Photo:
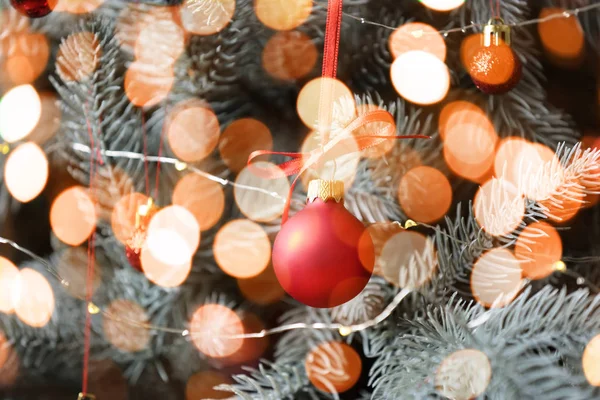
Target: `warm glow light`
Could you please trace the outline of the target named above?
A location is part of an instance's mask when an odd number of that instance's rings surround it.
[[[186,400],[211,399],[226,399],[231,397],[231,393],[223,391],[215,390],[214,387],[223,384],[232,384],[233,382],[230,377],[222,373],[214,371],[201,371],[191,376],[187,382],[186,389]]]
[[[555,269],[555,263],[561,260],[562,254],[562,241],[556,229],[550,225],[544,222],[535,222],[526,227],[520,234],[519,238],[516,243],[515,252],[517,259],[521,261],[521,267],[523,271],[523,276],[532,279],[542,279],[552,274]]]
[[[47,280],[41,273],[29,268],[26,268],[21,270],[15,281],[12,294],[13,305],[16,314],[21,321],[26,324],[33,327],[44,327],[50,320],[54,310],[55,302],[53,290]]]
[[[377,261],[380,268],[385,279],[397,286],[403,288],[419,288],[431,277],[437,265],[435,254],[433,247],[433,242],[422,234],[417,232],[402,230],[391,237],[387,240]]]
[[[350,187],[355,177],[357,169],[361,156],[358,146],[355,140],[343,140],[335,145],[326,155],[321,157],[320,162],[307,170],[300,178],[305,187],[308,187],[309,182],[314,179],[331,179],[344,181],[345,187]],[[321,147],[321,137],[317,131],[312,131],[304,140],[301,151],[304,153],[309,153]]]
[[[162,209],[153,216],[148,227],[148,234],[146,242],[148,248],[152,256],[163,263],[171,265],[178,265],[186,263],[192,258],[198,247],[200,242],[200,228],[193,214],[184,207],[177,205],[172,205]]]
[[[384,247],[390,238],[398,233],[403,231],[399,224],[384,222],[381,223],[375,223],[368,226],[366,231],[371,238],[374,248],[375,262],[373,272],[375,275],[383,276],[382,265],[380,258]]]
[[[513,231],[520,225],[525,214],[525,201],[521,194],[517,192],[516,188],[508,182],[494,178],[482,185],[476,194],[473,206],[475,217],[479,225],[489,234],[495,236],[502,236],[508,234]]]
[[[409,51],[416,50],[421,50],[432,54],[444,62],[446,57],[446,44],[444,38],[438,33],[436,29],[429,25],[419,22],[411,22],[400,26],[390,35],[389,42],[389,49],[394,59],[403,54]]]
[[[219,150],[221,157],[231,171],[238,172],[240,171],[247,165],[249,156],[253,152],[259,150],[272,150],[273,144],[272,136],[268,127],[258,120],[251,118],[242,118],[231,123],[223,132],[219,141]],[[264,161],[269,161],[265,157]]]
[[[173,66],[184,50],[185,42],[184,31],[178,24],[171,20],[160,20],[154,23],[146,25],[140,32],[136,42],[134,50],[136,59],[147,64],[153,64],[165,68]]]
[[[577,16],[572,14],[569,18],[562,17],[566,10],[562,8],[548,7],[541,10],[539,17],[541,19],[557,14],[561,15],[561,18],[556,18],[546,21],[537,24],[539,36],[547,57],[556,65],[563,67],[575,69],[580,66],[584,59],[585,53],[585,40],[584,33]]]
[[[430,223],[438,220],[444,216],[448,210],[452,202],[452,190],[448,179],[438,170],[434,168],[426,166],[419,166],[408,171],[402,178],[398,190],[398,196],[399,202],[406,215],[418,222]]]
[[[130,64],[128,69],[125,74],[124,87],[126,94],[131,103],[139,107],[151,107],[159,103],[164,100],[170,91],[174,81],[173,67],[160,67],[153,63],[149,63],[136,61]]]
[[[96,9],[103,4],[104,0],[58,0],[57,6],[54,11],[66,12],[72,14],[83,14],[90,13]]]
[[[0,101],[0,135],[4,141],[11,143],[18,141],[26,137],[30,134],[37,124],[41,115],[41,100],[36,90],[30,85],[21,85],[10,90],[4,95]]]
[[[88,255],[87,250],[81,247],[68,247],[60,255],[57,268],[60,277],[70,284],[64,288],[71,296],[81,299],[85,298],[87,291],[87,281]],[[92,294],[101,286],[103,270],[98,264],[97,257],[94,260],[94,273],[92,287]]]
[[[285,31],[297,28],[307,20],[312,10],[313,0],[287,0],[283,2],[279,0],[255,0],[255,12],[259,20],[266,26],[274,30]]]
[[[238,351],[243,345],[244,339],[231,337],[244,334],[244,328],[241,320],[237,314],[226,306],[218,304],[206,304],[199,307],[193,314],[190,324],[190,332],[194,345],[204,354],[213,358],[221,358],[229,356]]]
[[[246,299],[256,304],[263,305],[267,305],[275,303],[280,300],[285,296],[285,290],[281,287],[273,269],[270,265],[260,274],[254,277],[246,279],[237,279],[238,286],[241,292]]]
[[[413,103],[421,105],[427,105],[434,104],[445,98],[450,86],[450,77],[447,66],[434,55],[425,51],[413,50],[402,54],[394,61],[391,67],[391,77],[393,86],[400,96]]]
[[[358,138],[365,135],[387,136],[391,137],[397,133],[392,129],[388,131],[388,125],[384,123],[371,123],[354,131],[353,134]],[[376,159],[380,158],[392,150],[395,144],[395,140],[382,140],[380,143],[376,145],[363,150],[361,153],[362,157]],[[361,104],[356,107],[356,112],[358,116],[362,116],[370,112],[382,110],[380,107],[370,104]]]
[[[0,389],[8,388],[14,385],[19,375],[20,361],[18,353],[15,350],[2,331],[0,331]]]
[[[196,35],[211,35],[221,31],[228,25],[234,15],[236,4],[236,0],[221,0],[217,1],[201,1],[188,4],[180,7],[180,14],[183,27],[189,32]]]
[[[468,70],[473,58],[478,50],[483,44],[483,33],[473,33],[463,39],[461,43],[460,50],[460,57],[462,65],[465,70]]]
[[[220,229],[216,236],[213,247],[214,255],[217,262],[223,271],[229,275],[238,278],[249,278],[254,277],[263,272],[269,263],[271,255],[271,245],[268,236],[261,226],[251,221],[239,219],[235,220],[229,222]]]
[[[217,145],[219,140],[220,130],[219,122],[214,112],[207,108],[190,103],[176,109],[169,117],[167,129],[167,139],[172,150],[178,158],[186,162],[192,162],[199,161],[203,159],[213,152]]]
[[[496,177],[501,177],[506,181],[517,187],[519,186],[520,178],[519,170],[522,152],[529,148],[529,143],[523,138],[511,136],[502,139],[497,149],[494,164],[494,173]]]
[[[48,179],[49,169],[48,161],[44,152],[39,146],[31,142],[20,145],[10,153],[5,165],[4,177],[7,188],[13,197],[23,203],[31,201],[39,195],[46,185]]]
[[[510,303],[520,290],[522,286],[522,273],[520,263],[510,251],[504,248],[495,248],[486,252],[475,262],[471,275],[471,291],[475,299],[480,303],[487,307],[502,307]]]
[[[28,84],[34,82],[45,70],[49,59],[50,53],[48,38],[44,34],[38,33],[30,33],[26,31],[20,32],[11,32],[8,29],[5,33],[4,40],[0,39],[0,46],[5,45],[4,49],[0,53],[4,64],[0,63],[0,75],[7,78],[14,85]]]
[[[462,400],[474,399],[484,393],[491,379],[492,373],[492,369],[490,361],[486,354],[478,350],[472,349],[462,349],[454,352],[446,357],[439,366],[435,378],[435,387],[439,394],[445,398],[451,399]]]
[[[269,344],[268,336],[258,338],[254,338],[250,340],[244,340],[240,349],[228,357],[222,358],[218,361],[227,366],[238,365],[247,365],[254,362],[260,358],[266,350]],[[245,335],[260,332],[265,329],[263,322],[254,314],[249,312],[244,312],[242,321]]]
[[[557,223],[564,223],[572,219],[579,211],[582,207],[583,203],[586,199],[583,194],[582,189],[575,186],[571,187],[566,187],[562,186],[557,188],[556,193],[546,200],[539,202],[542,206],[548,208],[544,212],[551,220]]]
[[[298,31],[285,31],[275,33],[269,40],[264,47],[262,55],[262,63],[263,67],[267,73],[275,78],[283,80],[295,80],[304,77],[312,71],[318,59],[318,50],[310,37],[303,33]]]
[[[173,192],[172,200],[173,204],[182,206],[192,213],[196,219],[202,231],[212,228],[220,219],[223,213],[225,204],[225,197],[222,185],[197,174],[190,173],[179,180]]]
[[[449,11],[458,8],[464,4],[465,0],[418,0],[427,7],[433,10],[438,11]]]
[[[342,102],[346,102],[354,104],[354,99],[350,90],[346,85],[337,79],[329,78],[315,78],[304,85],[299,94],[297,100],[297,111],[299,116],[306,126],[316,130],[319,126],[319,116],[324,115],[326,119],[328,115],[332,116],[332,121],[334,118],[333,113],[335,105]],[[321,121],[325,127],[327,121]],[[326,96],[321,100],[322,95]]]
[[[274,164],[266,162],[258,162],[243,169],[236,178],[237,187],[234,187],[234,194],[235,200],[241,212],[247,217],[253,220],[263,222],[271,221],[282,215],[285,203],[285,199],[289,191],[290,185],[288,180],[281,169]],[[267,169],[273,172],[274,179],[262,178],[253,172],[253,167],[264,170]],[[247,186],[251,186],[262,190],[249,190]],[[270,195],[267,193],[277,193],[279,198]]]
[[[165,21],[177,21],[179,18],[179,6],[175,7],[170,6],[152,7],[147,7],[147,5],[140,3],[136,4],[128,2],[118,15],[115,30],[115,35],[119,41],[121,49],[126,53],[133,54],[135,45],[139,35],[142,30],[149,25],[156,24]]]
[[[149,323],[149,319],[144,309],[139,305],[132,301],[123,299],[118,299],[112,301],[105,311],[103,322],[104,338],[115,347],[124,352],[136,352],[144,350],[150,344],[150,330],[146,329],[143,325]]]
[[[148,197],[140,193],[131,193],[122,197],[116,202],[111,215],[111,225],[114,235],[122,244],[126,244],[127,242],[132,236],[135,230],[136,214],[139,206],[147,204],[148,200]]]
[[[450,102],[443,107],[440,113],[438,121],[438,126],[440,137],[444,140],[446,136],[446,132],[452,129],[456,126],[464,126],[468,129],[478,130],[480,129],[484,131],[483,134],[486,136],[493,132],[494,137],[496,134],[493,125],[483,110],[478,106],[468,101],[459,100]]]
[[[91,235],[95,228],[96,224],[96,214],[93,201],[83,187],[76,186],[65,190],[55,199],[52,205],[50,213],[50,221],[52,229],[56,236],[62,241],[72,246],[77,246],[81,244]]]
[[[356,350],[344,343],[334,342],[325,342],[310,351],[305,360],[305,369],[310,381],[314,386],[323,391],[329,393],[341,393],[346,391],[353,387],[357,382],[362,372],[362,361]]]
[[[13,292],[16,286],[16,280],[19,275],[19,269],[9,260],[0,256],[0,312],[7,313],[11,313],[14,311],[13,296]],[[1,358],[2,350],[0,346],[0,369],[2,366],[2,362]],[[1,347],[1,340],[0,345]]]
[[[56,70],[60,77],[65,81],[82,81],[90,77],[95,71],[100,61],[101,53],[101,47],[95,34],[91,32],[78,32],[70,34],[61,44],[57,56]]]
[[[559,160],[553,150],[542,144],[538,143],[528,144],[513,162],[517,166],[522,190],[527,197],[533,200],[541,200],[546,198],[557,190],[563,181],[564,172]]]
[[[600,335],[597,335],[591,339],[586,346],[582,358],[582,367],[586,378],[590,385],[596,386],[600,386]]]
[[[160,235],[165,232],[160,232],[152,238],[158,242],[162,242],[163,247],[157,247],[153,241],[152,245],[147,238],[146,242],[148,245],[142,248],[140,259],[144,274],[151,282],[163,287],[176,287],[182,284],[188,277],[192,267],[191,257],[186,260],[179,260],[180,256],[179,252],[187,253],[187,248],[184,241],[179,235],[167,230],[165,235]],[[151,249],[157,249],[161,252],[159,256],[175,258],[175,261],[166,262],[156,257]]]

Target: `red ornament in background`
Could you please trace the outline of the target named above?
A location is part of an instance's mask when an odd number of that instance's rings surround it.
[[[131,266],[142,273],[141,256],[141,252],[147,237],[147,229],[151,219],[158,210],[151,199],[149,199],[148,203],[139,207],[136,214],[136,228],[131,238],[127,242],[125,250],[126,256]]]
[[[11,5],[19,12],[24,15],[31,18],[40,18],[45,16],[52,12],[56,6],[59,0],[10,0]]]
[[[489,20],[484,29],[483,38],[484,42],[482,46],[475,52],[468,66],[468,71],[475,85],[483,92],[487,94],[503,94],[514,88],[520,81],[522,74],[522,65],[510,45],[511,40],[510,35],[510,27],[504,24],[503,20],[499,18]]]
[[[344,184],[340,181],[315,180],[310,182],[306,207],[283,225],[274,243],[272,257],[274,270],[281,285],[293,298],[309,306],[317,308],[329,308],[338,306],[352,299],[362,291],[371,277],[374,264],[374,247],[370,236],[363,224],[345,209],[343,202]]]

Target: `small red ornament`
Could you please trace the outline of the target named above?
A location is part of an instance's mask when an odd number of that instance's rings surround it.
[[[148,203],[139,207],[136,214],[136,227],[131,237],[127,242],[125,250],[126,256],[131,266],[142,273],[141,256],[141,252],[145,244],[147,236],[147,230],[150,220],[158,210],[151,199],[149,199]]]
[[[45,16],[52,12],[56,6],[59,0],[10,0],[11,5],[19,12],[24,15],[31,18],[40,18]]]
[[[309,306],[317,308],[329,308],[338,306],[352,299],[362,291],[371,277],[374,264],[374,247],[370,235],[362,223],[351,214],[343,205],[344,184],[340,181],[315,180],[310,182],[306,207],[283,225],[274,243],[272,257],[274,270],[281,285],[293,298]]]
[[[468,67],[470,75],[475,85],[483,92],[487,94],[503,94],[514,88],[520,81],[522,74],[522,65],[518,58],[510,46],[510,27],[504,24],[503,20],[498,17],[489,21],[485,27],[483,36],[484,42],[483,46],[476,51]]]

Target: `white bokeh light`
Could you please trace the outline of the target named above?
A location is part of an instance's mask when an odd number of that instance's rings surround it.
[[[0,101],[0,136],[7,142],[12,143],[21,140],[31,133],[38,123],[41,116],[41,100],[36,90],[30,85],[22,85],[14,88],[7,92]]]

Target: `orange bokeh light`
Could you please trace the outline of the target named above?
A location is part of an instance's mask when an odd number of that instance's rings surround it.
[[[77,246],[81,244],[91,235],[95,228],[96,224],[96,218],[95,205],[84,187],[76,186],[64,190],[54,201],[51,207],[50,216],[50,221],[52,229],[56,236],[63,242],[72,246]]]
[[[118,299],[112,301],[105,311],[103,322],[103,330],[105,339],[115,347],[124,352],[136,352],[144,350],[149,344],[151,339],[150,332],[144,325],[148,324],[149,320],[145,310],[139,305],[133,301],[122,299]]]
[[[233,383],[232,379],[228,376],[219,372],[213,371],[201,371],[191,376],[188,380],[186,386],[186,400],[211,399],[227,399],[231,397],[231,393],[223,391],[215,390],[214,387],[223,384],[231,384]]]
[[[362,361],[356,350],[344,343],[334,342],[327,342],[319,345],[310,351],[305,360],[305,369],[311,383],[320,390],[329,393],[339,393],[347,391],[357,383],[362,371]]]
[[[561,18],[557,18],[541,22],[537,24],[539,36],[545,52],[550,61],[559,66],[569,68],[576,68],[580,66],[584,59],[585,51],[585,39],[583,30],[576,15],[572,15],[567,18],[562,17],[566,10],[562,8],[548,7],[542,9],[538,18],[545,18],[557,14],[561,15]]]
[[[95,71],[100,61],[101,55],[101,47],[95,34],[87,31],[85,32],[77,32],[70,35],[61,43],[56,59],[57,61],[56,66],[57,72],[64,81],[82,81],[90,77]]]
[[[475,299],[481,304],[487,307],[502,307],[511,302],[521,289],[522,285],[522,272],[520,263],[510,251],[504,248],[495,248],[484,253],[474,264],[471,276],[471,291]]]
[[[43,34],[24,31],[20,32],[10,33],[0,39],[0,60],[4,60],[0,64],[0,74],[3,75],[1,79],[5,77],[14,85],[28,84],[34,82],[45,70],[49,59],[50,53],[48,38]]]
[[[484,393],[492,377],[492,367],[489,359],[485,353],[475,349],[463,349],[454,352],[444,358],[437,370],[435,377],[435,387],[439,394],[445,398],[461,400],[474,399],[478,397]]]
[[[316,129],[322,125],[323,129],[330,129],[330,122],[337,117],[333,114],[336,104],[347,103],[355,104],[352,93],[348,87],[341,81],[333,78],[323,78],[319,77],[312,80],[305,84],[298,95],[297,102],[297,111],[300,118],[306,126],[312,129]],[[324,116],[325,121],[319,121],[319,116]]]
[[[247,217],[255,221],[266,222],[272,221],[282,215],[285,204],[285,200],[290,188],[290,184],[287,178],[281,169],[275,164],[260,161],[243,169],[238,175],[235,182],[234,193],[235,200],[241,212]],[[261,178],[253,173],[253,167],[272,171],[275,178],[271,179]],[[279,198],[270,195],[267,193],[275,193],[279,195]],[[251,190],[247,187],[253,187],[259,190]]]
[[[313,0],[288,0],[284,2],[277,0],[255,0],[255,13],[259,20],[266,26],[274,30],[285,31],[294,29],[303,24],[309,18],[313,5]]]
[[[420,0],[421,3],[432,10],[446,12],[458,8],[464,4],[465,0]]]
[[[221,363],[228,366],[235,365],[247,365],[256,361],[264,354],[269,344],[268,336],[244,340],[242,345],[238,351],[227,357],[220,359]],[[265,328],[263,323],[255,314],[248,312],[244,313],[242,322],[244,327],[244,334],[252,334],[260,332]]]
[[[483,44],[483,33],[474,33],[466,37],[465,37],[461,43],[460,50],[460,56],[461,62],[466,71],[468,70],[473,58],[478,50]]]
[[[149,280],[157,285],[164,287],[176,287],[182,284],[188,277],[192,267],[192,263],[191,258],[186,260],[177,260],[166,262],[161,258],[155,256],[149,246],[144,246],[142,249],[140,259],[144,274]],[[167,252],[170,250],[186,247],[182,240],[179,236],[172,235],[170,236],[160,236],[157,240],[162,241],[167,250],[163,250],[162,256],[173,256]],[[178,255],[174,258],[180,258]]]
[[[54,11],[65,12],[72,14],[83,14],[90,13],[95,10],[103,4],[105,0],[59,0]]]
[[[46,278],[41,273],[29,268],[21,269],[15,280],[15,285],[12,292],[14,309],[15,313],[22,322],[30,326],[38,328],[46,325],[50,320],[53,314],[55,303],[54,293]]]
[[[2,331],[0,331],[0,389],[7,388],[14,385],[19,375],[20,363],[19,355],[14,349]]]
[[[174,65],[176,61],[184,51],[185,43],[185,37],[183,29],[173,20],[163,19],[157,21],[142,28],[135,43],[134,53],[137,60],[147,64],[152,64],[161,68],[167,68]]]
[[[502,236],[508,234],[516,229],[521,223],[525,214],[525,200],[521,194],[517,192],[516,188],[509,183],[495,178],[488,181],[481,186],[477,192],[473,205],[475,217],[479,225],[489,234],[493,236]]]
[[[148,234],[146,244],[152,256],[166,264],[178,265],[187,262],[192,258],[198,247],[200,242],[200,228],[193,214],[184,207],[177,205],[172,205],[159,210],[152,218],[148,227]]]
[[[572,219],[579,211],[583,207],[585,198],[581,188],[575,186],[566,188],[562,187],[558,187],[555,194],[551,196],[547,199],[539,202],[542,206],[548,208],[544,212],[551,220],[559,224],[564,223]]]
[[[268,127],[262,122],[252,118],[242,118],[231,123],[223,132],[219,141],[219,150],[221,157],[230,170],[235,172],[239,172],[247,165],[249,156],[253,152],[259,150],[272,150],[273,145],[273,141],[271,133]]]
[[[373,272],[375,275],[383,276],[382,265],[379,260],[385,245],[389,239],[398,233],[403,231],[403,228],[398,224],[386,222],[375,223],[368,226],[366,231],[369,235],[373,243],[374,249],[375,262]]]
[[[430,25],[419,22],[410,22],[400,26],[389,36],[389,46],[391,54],[394,59],[403,54],[409,51],[416,50],[421,50],[430,53],[434,55],[444,62],[446,57],[446,44],[444,38]]]
[[[458,100],[445,104],[440,113],[438,121],[438,127],[441,139],[444,140],[446,136],[446,132],[452,129],[456,126],[466,126],[471,129],[482,129],[486,135],[491,131],[496,135],[493,125],[483,110],[478,106],[468,101]]]
[[[515,246],[515,254],[517,259],[521,261],[521,267],[523,271],[523,276],[532,279],[542,279],[552,274],[555,269],[555,263],[561,260],[562,254],[562,241],[556,229],[550,225],[544,222],[535,222],[526,227],[520,234]]]
[[[195,311],[190,322],[190,333],[194,344],[199,351],[212,358],[222,358],[230,356],[240,350],[243,344],[245,339],[233,336],[244,334],[244,328],[240,317],[233,311],[224,305],[216,304],[204,304]]]
[[[230,22],[235,12],[236,4],[236,0],[220,0],[218,1],[209,1],[191,2],[188,4],[180,7],[180,16],[184,29],[192,34],[204,36],[217,33],[224,29]]]
[[[201,230],[204,231],[213,227],[220,219],[223,213],[225,204],[225,196],[221,184],[199,175],[190,173],[185,176],[178,181],[173,192],[172,201],[174,205],[179,205],[185,208],[193,214],[196,219]]]
[[[21,202],[25,203],[31,201],[39,195],[45,187],[48,179],[49,171],[49,166],[48,161],[44,152],[39,146],[31,142],[27,142],[18,146],[9,155],[5,165],[4,176],[5,183],[8,190],[14,198]]]
[[[151,107],[159,103],[166,98],[170,91],[174,81],[174,74],[172,66],[164,67],[157,66],[153,63],[148,63],[137,61],[130,64],[125,74],[124,87],[127,96],[131,103],[139,107]]]
[[[421,166],[410,169],[402,178],[398,190],[398,196],[399,202],[406,215],[419,222],[429,223],[437,221],[444,216],[450,207],[452,200],[452,189],[448,180],[439,170],[428,166]]]
[[[128,3],[120,12],[117,18],[115,29],[115,34],[122,50],[128,53],[133,53],[136,42],[141,31],[149,25],[156,24],[165,21],[172,21],[179,22],[178,16],[180,7],[163,6],[159,7],[149,7],[144,4],[138,4]]]
[[[220,229],[216,236],[213,246],[214,255],[217,262],[221,269],[229,275],[238,278],[249,278],[254,277],[262,273],[270,262],[271,254],[271,243],[266,233],[261,226],[249,220],[238,219],[229,222]]]
[[[87,272],[89,257],[87,250],[81,247],[70,247],[63,250],[58,261],[58,275],[67,282],[69,286],[65,286],[65,290],[73,297],[81,299],[85,298],[87,291]],[[100,287],[102,280],[102,270],[98,264],[96,256],[94,262],[94,272],[92,286],[92,294]]]
[[[258,275],[254,277],[246,279],[237,279],[238,286],[241,292],[246,299],[256,304],[263,305],[267,305],[275,303],[280,300],[285,296],[285,292],[279,283],[272,266],[268,266],[265,270]]]
[[[396,58],[391,67],[391,78],[393,86],[399,95],[411,102],[420,105],[428,105],[437,103],[446,97],[450,86],[450,76],[446,64],[433,54],[419,50],[413,50],[402,54]]]
[[[370,123],[365,126],[360,128],[352,133],[358,138],[365,135],[390,136],[390,140],[384,140],[376,145],[363,150],[360,154],[364,157],[374,159],[380,158],[390,151],[395,146],[395,140],[391,139],[396,133],[393,129],[388,130],[388,124],[384,123]],[[370,104],[361,104],[356,107],[356,112],[358,116],[362,116],[370,112],[382,110],[380,107]]]
[[[591,339],[586,346],[582,358],[582,367],[586,378],[590,385],[596,386],[600,386],[600,335],[597,335]]]
[[[122,244],[126,244],[127,242],[132,236],[136,228],[135,224],[137,211],[140,206],[147,204],[148,200],[148,197],[140,193],[131,193],[122,197],[116,202],[111,215],[111,225],[114,235]]]
[[[11,313],[14,311],[13,294],[15,287],[16,280],[19,275],[19,269],[9,260],[0,256],[0,312]],[[0,343],[0,369],[2,366],[1,353],[1,340]]]
[[[435,254],[432,241],[424,235],[418,232],[402,230],[389,238],[386,242],[377,261],[383,276],[386,280],[395,285],[402,288],[418,288],[428,281],[436,269],[437,263],[435,259]]]
[[[170,146],[174,154],[180,159],[186,162],[195,162],[203,159],[213,152],[219,142],[220,128],[219,122],[213,111],[207,108],[190,103],[186,104],[176,109],[169,117],[167,129],[167,138]]]
[[[265,45],[262,55],[262,63],[263,67],[267,73],[275,78],[283,80],[295,80],[304,77],[312,71],[318,59],[318,50],[310,37],[303,33],[298,31],[282,31],[274,34]]]
[[[496,177],[502,177],[505,181],[510,182],[513,186],[518,186],[520,181],[519,174],[519,169],[520,154],[528,148],[528,142],[523,138],[511,136],[502,139],[497,149],[494,164],[494,172]]]

